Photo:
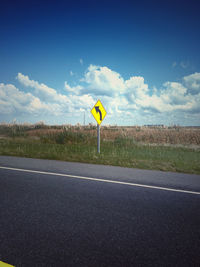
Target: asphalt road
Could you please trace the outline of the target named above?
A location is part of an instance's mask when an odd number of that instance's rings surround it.
[[[200,175],[193,175],[140,170],[107,166],[21,158],[0,156],[0,260],[16,266],[30,267],[65,266],[200,266],[200,193]]]

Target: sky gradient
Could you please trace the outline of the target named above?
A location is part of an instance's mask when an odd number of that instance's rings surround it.
[[[84,112],[86,123],[95,122],[90,113],[91,109],[99,98],[108,112],[103,124],[131,125],[158,124],[200,125],[200,18],[199,14],[200,2],[196,0],[186,1],[143,1],[92,0],[78,1],[14,1],[9,0],[0,2],[0,122],[10,122],[16,119],[19,123],[43,121],[49,124],[69,124],[83,123]]]

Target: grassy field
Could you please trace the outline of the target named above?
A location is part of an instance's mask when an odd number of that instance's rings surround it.
[[[0,155],[7,155],[58,160],[82,162],[113,165],[119,166],[148,169],[183,172],[200,174],[200,128],[168,127],[169,128],[157,127],[101,127],[101,153],[97,155],[96,140],[96,127],[92,126],[57,126],[35,125],[10,125],[2,124],[0,127]]]

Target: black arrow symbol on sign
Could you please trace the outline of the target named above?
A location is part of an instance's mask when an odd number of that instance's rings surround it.
[[[102,114],[99,108],[99,106],[95,106],[96,113],[98,113],[99,111],[100,117],[100,121],[102,121]]]

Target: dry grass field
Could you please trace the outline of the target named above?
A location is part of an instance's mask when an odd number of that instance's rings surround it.
[[[132,139],[137,142],[148,144],[154,144],[185,145],[189,146],[191,145],[196,146],[200,146],[200,127],[158,127],[136,126],[129,127],[119,126],[101,126],[101,139],[109,141],[113,141],[118,138],[127,138]],[[35,136],[40,137],[46,135],[53,135],[57,134],[62,133],[67,130],[76,133],[80,133],[85,134],[91,136],[96,136],[96,126],[46,126],[46,128],[37,129],[37,128],[27,130],[26,132],[28,136],[33,137]]]
[[[157,126],[146,127],[134,126],[130,127],[120,126],[101,126],[101,154],[97,154],[96,143],[97,133],[96,126],[91,125],[85,126],[76,125],[76,126],[67,125],[57,126],[50,126],[42,124],[30,125],[0,124],[0,155],[10,155],[28,157],[43,158],[104,164],[151,169],[156,169],[166,171],[174,171],[194,173],[200,173],[200,127],[167,127]]]

